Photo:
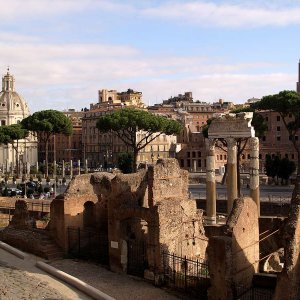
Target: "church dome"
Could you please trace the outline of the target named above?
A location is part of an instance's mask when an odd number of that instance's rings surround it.
[[[28,106],[26,102],[15,90],[15,80],[14,76],[10,74],[9,69],[8,69],[6,74],[2,78],[2,90],[0,93],[0,115],[1,125],[10,125],[18,123],[24,118],[30,115]]]

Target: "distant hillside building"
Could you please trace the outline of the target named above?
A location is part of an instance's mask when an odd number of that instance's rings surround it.
[[[25,100],[15,91],[15,80],[14,76],[10,74],[9,69],[8,69],[6,74],[2,78],[2,90],[0,94],[0,122],[1,126],[16,124],[21,122],[25,118],[30,115],[29,109],[27,104]],[[30,165],[34,165],[37,161],[37,140],[30,134],[27,138],[23,140],[19,140],[19,149],[18,153],[19,157],[19,163],[21,168]],[[7,172],[11,171],[15,168],[16,160],[16,152],[11,145],[0,145],[0,166],[3,172]]]

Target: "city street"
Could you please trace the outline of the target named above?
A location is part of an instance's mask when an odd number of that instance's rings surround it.
[[[282,186],[264,185],[260,185],[260,193],[261,201],[285,202],[289,202],[292,196],[293,186]],[[206,188],[205,184],[189,184],[189,190],[194,198],[199,199],[206,199]],[[226,185],[217,184],[217,200],[227,200],[227,189]],[[243,186],[241,192],[245,196],[249,195],[250,191],[246,186]]]

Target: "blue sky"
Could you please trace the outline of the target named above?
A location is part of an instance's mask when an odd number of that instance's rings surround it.
[[[15,76],[17,90],[27,101],[32,112],[44,109],[52,108],[61,110],[71,108],[79,109],[97,101],[97,91],[102,88],[122,90],[129,88],[143,92],[145,104],[158,103],[167,98],[187,91],[193,91],[194,99],[210,102],[216,101],[220,98],[237,103],[241,103],[252,97],[259,97],[286,89],[296,89],[298,63],[300,56],[300,1],[278,0],[273,1],[179,0],[168,1],[160,0],[14,0],[7,1],[0,0],[0,66],[4,75],[7,65]]]

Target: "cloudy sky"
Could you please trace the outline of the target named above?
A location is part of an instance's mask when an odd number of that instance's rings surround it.
[[[186,91],[192,91],[195,99],[212,102],[220,98],[237,103],[241,103],[252,97],[259,97],[286,89],[296,89],[298,63],[300,56],[300,0],[247,1],[237,0],[45,0],[0,0],[0,65],[3,75],[9,65],[11,73],[15,75],[17,91],[26,99],[32,112],[39,110],[52,108],[61,110],[71,108],[79,109],[97,101],[97,91],[104,88],[122,90],[129,88],[143,92],[145,104],[160,103],[162,100]]]

